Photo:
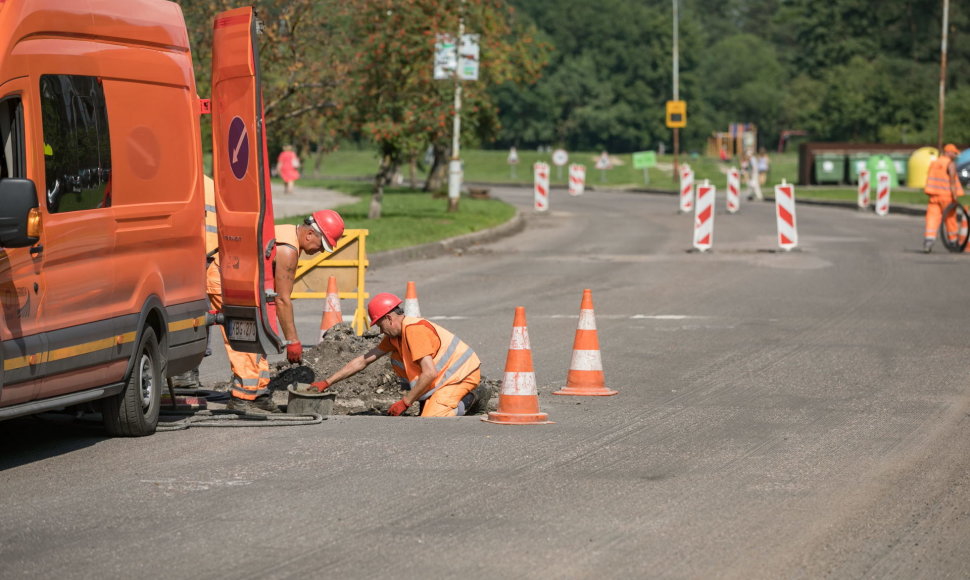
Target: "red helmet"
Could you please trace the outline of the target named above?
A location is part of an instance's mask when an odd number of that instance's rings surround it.
[[[343,234],[344,230],[344,222],[341,216],[335,211],[327,209],[315,212],[304,220],[304,223],[312,228],[321,237],[325,251],[332,252],[337,242]]]
[[[372,325],[376,324],[379,319],[384,316],[402,303],[401,299],[395,295],[390,293],[379,293],[370,300],[367,307],[370,320]]]

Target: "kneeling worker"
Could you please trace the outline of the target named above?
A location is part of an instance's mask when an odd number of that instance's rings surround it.
[[[479,406],[488,401],[483,389],[478,389],[481,378],[479,358],[469,346],[443,327],[425,319],[405,316],[401,308],[402,300],[391,293],[379,293],[368,302],[368,312],[371,322],[378,327],[384,336],[378,346],[355,358],[324,381],[312,384],[320,391],[341,380],[356,374],[383,356],[389,354],[395,372],[410,383],[410,391],[399,401],[393,404],[388,411],[389,415],[400,416],[414,403],[421,401],[421,417],[463,416],[473,406]]]

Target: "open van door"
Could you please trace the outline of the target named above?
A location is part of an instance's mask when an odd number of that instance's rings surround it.
[[[213,170],[216,189],[216,202],[226,335],[233,349],[245,352],[280,353],[284,342],[278,331],[275,306],[273,262],[275,255],[275,234],[268,157],[265,135],[256,39],[257,21],[251,6],[219,13],[214,21],[212,75]]]

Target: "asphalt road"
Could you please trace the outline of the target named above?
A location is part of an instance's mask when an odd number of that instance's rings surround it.
[[[502,376],[515,306],[525,306],[541,406],[554,425],[496,426],[473,417],[436,420],[382,417],[335,417],[312,427],[193,429],[138,439],[106,439],[97,429],[65,421],[29,419],[0,423],[5,444],[0,460],[0,577],[333,578],[818,578],[966,578],[970,574],[970,399],[965,301],[970,257],[943,253],[920,254],[921,218],[799,205],[799,250],[777,253],[773,204],[745,204],[736,216],[717,212],[712,253],[690,253],[692,216],[677,214],[675,197],[593,191],[577,199],[554,190],[548,216],[532,213],[530,190],[491,190],[522,208],[528,219],[525,232],[457,255],[377,268],[368,274],[368,290],[403,292],[408,279],[417,281],[421,311],[463,337],[482,356],[486,376]],[[614,397],[561,397],[550,394],[565,383],[583,288],[592,289],[607,386],[620,392]],[[299,306],[300,335],[314,336],[322,306],[309,300]],[[224,372],[212,356],[207,373]]]

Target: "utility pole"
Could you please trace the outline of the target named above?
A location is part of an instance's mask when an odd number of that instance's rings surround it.
[[[461,96],[462,90],[460,69],[461,65],[460,47],[464,33],[464,20],[463,22],[465,0],[462,0],[460,7],[458,34],[455,42],[456,56],[456,66],[454,72],[454,109],[452,155],[449,165],[448,194],[449,199],[448,212],[454,212],[458,210],[462,180],[462,165],[460,155],[461,105]]]
[[[941,47],[940,70],[939,97],[938,136],[937,150],[942,154],[944,135],[944,119],[947,53],[948,20],[949,0],[943,0],[942,28]]]
[[[672,0],[673,4],[673,101],[679,101],[679,45],[678,22],[679,18],[678,11],[678,0]],[[677,176],[679,169],[678,164],[679,142],[679,128],[675,127],[673,130],[673,165],[674,175]]]

